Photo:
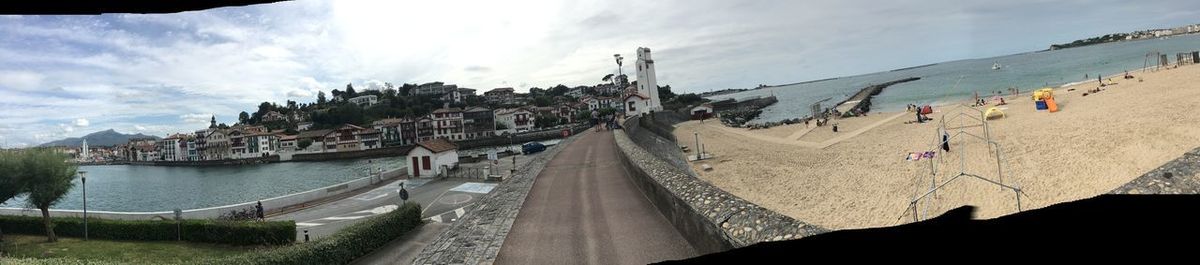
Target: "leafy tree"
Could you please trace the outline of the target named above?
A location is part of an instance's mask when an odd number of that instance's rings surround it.
[[[300,133],[293,128],[288,128],[284,130],[284,134],[289,135],[296,135]]]
[[[337,98],[342,97],[343,99],[345,98],[343,94],[344,94],[343,92],[336,89],[335,89],[331,91],[331,94],[333,98],[331,101],[336,101]]]
[[[570,88],[564,85],[560,84],[554,87],[553,87],[548,90],[548,94],[551,96],[558,96],[563,95],[570,91]]]
[[[553,99],[547,96],[539,96],[534,98],[534,105],[538,106],[539,107],[545,107],[553,104]]]
[[[17,151],[4,150],[0,150],[0,205],[21,193],[24,186],[20,168],[21,162]],[[3,241],[3,231],[0,229],[0,241]]]
[[[606,82],[611,82],[613,80],[614,74],[607,74],[600,80]]]
[[[325,94],[323,91],[319,91],[317,95],[317,104],[319,105],[323,105],[327,103],[326,96],[325,98]]]
[[[301,150],[305,149],[310,146],[313,142],[311,139],[302,139],[304,140],[300,140],[297,144],[298,149]]]
[[[59,202],[74,186],[74,181],[77,176],[77,166],[67,161],[67,157],[52,150],[43,148],[26,150],[22,156],[21,171],[24,175],[24,193],[27,197],[27,203],[41,210],[43,218],[43,223],[49,242],[57,242],[49,214],[49,208]]]
[[[505,124],[500,122],[496,122],[495,125],[495,129],[498,130],[504,130],[509,129]]]
[[[218,126],[218,128],[223,129],[228,129],[229,127],[228,125],[224,123],[220,123]]]
[[[348,83],[346,87],[346,89],[344,98],[352,98],[357,96],[357,94],[351,84]]]
[[[546,128],[556,126],[559,124],[559,119],[557,116],[537,115],[534,122],[535,127],[540,128]]]
[[[248,121],[249,123],[250,117],[249,113],[242,111],[239,115],[239,123],[243,124],[247,124]]]
[[[676,95],[671,90],[670,84],[666,86],[660,86],[656,89],[658,89],[659,98],[661,102],[665,102],[669,101],[675,97]]]

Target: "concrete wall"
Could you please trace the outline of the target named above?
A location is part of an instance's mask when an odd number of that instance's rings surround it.
[[[697,177],[685,161],[671,161],[683,158],[674,140],[662,137],[651,131],[669,131],[669,127],[663,128],[661,123],[653,121],[640,121],[643,117],[632,117],[625,122],[625,130],[614,133],[623,164],[642,191],[693,246],[701,253],[711,253],[750,245],[761,242],[795,239],[826,232],[825,229],[805,223],[764,208],[729,193]],[[656,117],[656,120],[674,120],[675,117]]]
[[[371,177],[365,177],[349,181],[303,192],[297,193],[261,200],[265,211],[270,214],[285,208],[299,205],[320,200],[372,185],[378,182],[379,178]],[[96,211],[88,210],[88,217],[108,219],[131,220],[173,219],[175,214],[171,211],[151,212],[122,212]],[[222,214],[237,209],[253,209],[257,201],[230,205],[197,209],[183,210],[182,217],[186,219],[213,219],[218,217]],[[41,216],[40,210],[34,209],[12,208],[0,208],[0,215]],[[82,217],[82,210],[68,210],[50,209],[50,215],[54,217]],[[385,172],[381,177],[385,180],[406,175],[405,168]]]
[[[199,161],[130,161],[126,164],[133,165],[166,166],[218,166],[237,165],[254,164],[276,162],[280,161],[280,158],[277,154],[265,157],[259,157],[240,159],[209,160]]]

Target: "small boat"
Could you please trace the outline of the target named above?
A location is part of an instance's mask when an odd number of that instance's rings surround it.
[[[993,70],[997,70],[1001,68],[1002,66],[997,62],[993,64],[992,69]]]

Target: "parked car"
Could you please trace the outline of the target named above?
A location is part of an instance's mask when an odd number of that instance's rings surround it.
[[[522,153],[526,155],[535,153],[543,151],[546,149],[546,146],[539,142],[530,142],[522,145]]]

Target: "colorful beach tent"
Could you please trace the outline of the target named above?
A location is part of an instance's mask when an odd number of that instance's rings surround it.
[[[990,119],[999,118],[1005,117],[1005,115],[1002,111],[995,107],[993,107],[988,109],[985,113],[985,117],[990,120]]]
[[[920,114],[932,114],[932,110],[931,106],[927,105],[924,105],[920,110]]]
[[[1045,100],[1045,102],[1050,113],[1051,112],[1056,112],[1058,111],[1058,107],[1054,99],[1053,98],[1049,98]]]

